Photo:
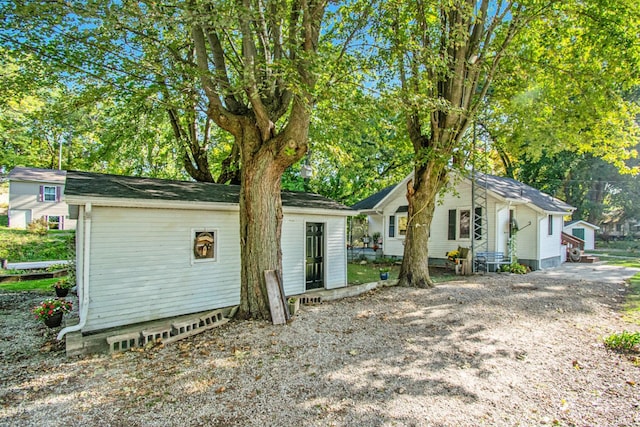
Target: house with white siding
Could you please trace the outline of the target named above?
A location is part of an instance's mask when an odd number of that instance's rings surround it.
[[[62,230],[75,229],[75,220],[69,218],[68,207],[63,199],[66,171],[60,170],[20,167],[15,167],[9,174],[8,224],[10,228],[24,229],[34,220],[44,218],[48,225],[49,229],[58,229]]]
[[[562,201],[513,179],[478,173],[474,184],[470,177],[451,177],[450,187],[437,203],[430,230],[428,252],[431,264],[444,263],[447,258],[446,254],[461,247],[468,248],[477,253],[481,249],[488,252],[500,252],[507,257],[511,254],[516,256],[519,263],[526,265],[535,270],[557,266],[564,260],[566,250],[561,243],[561,235],[563,228],[563,217],[572,213],[574,208]],[[406,183],[414,177],[411,173],[399,185],[388,187],[351,207],[368,216],[368,232],[372,235],[377,232],[381,233],[383,255],[390,257],[402,257],[408,222],[408,203],[406,197]]]
[[[240,275],[239,186],[151,179],[69,171],[66,178],[65,197],[77,222],[77,284],[79,301],[80,324],[64,329],[59,336],[79,331],[85,334],[118,327],[235,306],[240,303]],[[282,258],[283,262],[282,280],[285,296],[298,295],[313,289],[333,289],[347,286],[346,253],[346,218],[355,213],[351,208],[315,194],[283,192]]]

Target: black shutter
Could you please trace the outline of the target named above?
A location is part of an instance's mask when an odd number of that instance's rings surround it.
[[[448,221],[448,240],[456,240],[456,213],[457,213],[455,209],[451,210],[449,210]]]
[[[393,215],[389,217],[389,221],[388,236],[391,237],[395,237],[395,215],[394,217]]]

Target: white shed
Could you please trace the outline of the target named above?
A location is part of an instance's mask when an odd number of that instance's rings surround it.
[[[66,200],[78,220],[77,233],[77,279],[80,304],[80,325],[67,329],[88,332],[233,306],[240,303],[239,186],[128,177],[68,171],[66,185]],[[282,192],[284,218],[282,234],[283,282],[285,295],[296,295],[315,288],[331,289],[346,286],[346,218],[354,213],[352,209],[315,194]]]
[[[578,220],[564,223],[563,231],[568,234],[578,238],[584,241],[584,250],[595,250],[595,237],[596,231],[601,228],[584,220]]]

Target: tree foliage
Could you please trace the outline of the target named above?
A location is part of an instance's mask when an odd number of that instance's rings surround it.
[[[544,19],[532,21],[528,30],[519,34],[515,41],[517,47],[506,55],[493,89],[489,92],[480,122],[501,158],[502,165],[507,174],[513,176],[523,159],[537,161],[543,156],[553,156],[567,150],[578,154],[599,157],[624,172],[636,173],[637,146],[640,135],[636,117],[640,112],[637,99],[633,99],[632,91],[640,85],[638,66],[640,62],[640,51],[637,40],[637,26],[628,26],[629,22],[639,22],[640,10],[635,2],[615,2],[589,1],[558,3]]]

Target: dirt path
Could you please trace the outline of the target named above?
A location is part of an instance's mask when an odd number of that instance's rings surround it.
[[[640,362],[604,349],[601,338],[615,332],[640,328],[623,322],[618,311],[626,286],[620,283],[589,282],[577,276],[567,277],[532,274],[523,276],[490,274],[442,284],[431,290],[386,288],[353,298],[304,308],[291,324],[278,328],[263,322],[233,322],[221,328],[167,346],[116,355],[65,359],[53,335],[27,315],[34,296],[0,294],[2,376],[0,391],[0,425],[33,426],[87,425],[176,426],[476,426],[640,426]]]

